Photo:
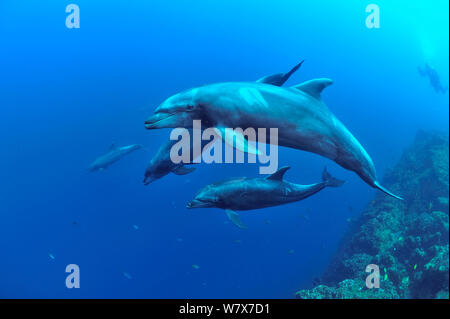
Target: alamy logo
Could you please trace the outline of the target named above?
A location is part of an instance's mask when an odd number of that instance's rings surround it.
[[[379,266],[375,264],[368,264],[365,271],[370,274],[366,277],[366,287],[370,289],[375,288],[380,288],[380,273]]]
[[[259,167],[260,174],[272,174],[276,172],[278,168],[278,128],[270,128],[269,132],[266,128],[261,128],[255,129],[250,127],[244,130],[241,128],[210,128],[202,129],[201,124],[201,120],[193,120],[193,129],[190,131],[184,128],[177,128],[173,130],[170,135],[170,139],[179,141],[173,145],[170,151],[170,159],[175,164],[183,163],[186,164],[199,163],[203,162],[207,164],[216,163],[244,163],[245,159],[244,153],[247,153],[247,157],[248,163],[256,163],[258,158],[259,163],[268,165]],[[223,159],[222,140],[231,147],[225,148],[225,159]],[[236,149],[236,156],[234,156],[234,149]],[[269,149],[267,153],[267,145]]]
[[[380,11],[378,5],[374,4],[370,4],[365,8],[366,13],[370,13],[367,17],[365,23],[366,23],[366,27],[370,29],[375,28],[380,28]]]
[[[66,273],[70,273],[66,278],[65,285],[66,283],[66,287],[70,289],[75,288],[80,288],[80,269],[78,265],[74,264],[68,264],[65,269]]]
[[[74,4],[68,4],[65,10],[66,13],[71,13],[66,17],[66,21],[65,23],[66,27],[70,29],[75,28],[80,28],[80,10],[78,5]]]

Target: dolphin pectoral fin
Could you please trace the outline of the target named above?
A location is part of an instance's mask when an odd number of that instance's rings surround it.
[[[242,152],[245,152],[250,154],[259,155],[259,151],[253,143],[249,143],[244,137],[242,133],[235,130],[232,131],[232,134],[226,132],[224,128],[216,128],[218,127],[214,128],[214,129],[217,135],[222,138],[225,142],[226,143],[232,147]]]
[[[234,224],[238,227],[242,229],[246,229],[247,228],[241,221],[238,214],[232,210],[226,209],[226,212],[227,216],[233,224]]]
[[[330,79],[326,78],[317,78],[319,79],[315,79],[307,81],[293,87],[294,88],[302,91],[310,95],[319,100],[321,100],[321,94],[322,90],[332,84],[334,82]]]
[[[392,193],[388,190],[382,186],[376,181],[374,183],[375,188],[376,188],[380,190],[386,194],[390,196],[400,200],[404,200],[403,198]]]
[[[116,147],[115,143],[112,143],[109,148],[108,151],[110,151],[116,149]]]
[[[177,175],[185,175],[190,173],[194,171],[195,169],[196,168],[191,168],[183,166],[181,166],[171,171]]]
[[[258,83],[264,83],[273,85],[278,86],[282,86],[290,77],[290,76],[298,70],[304,61],[303,59],[302,61],[290,70],[289,72],[285,73],[280,73],[272,75],[266,76],[256,81]]]

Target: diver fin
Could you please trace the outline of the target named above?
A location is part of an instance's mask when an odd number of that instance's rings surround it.
[[[266,179],[270,180],[281,181],[283,180],[283,177],[287,170],[290,169],[290,166],[285,166],[279,169],[274,173],[266,177]]]
[[[374,183],[375,188],[376,188],[380,190],[386,194],[390,196],[400,200],[404,200],[403,198],[392,193],[388,190],[382,186],[376,181]]]
[[[344,180],[340,180],[334,177],[327,171],[326,167],[325,166],[322,175],[322,180],[325,184],[326,182],[326,186],[333,187],[338,187],[342,186],[345,182]]]
[[[173,173],[177,175],[185,175],[190,173],[194,171],[195,169],[196,168],[191,168],[183,166],[181,166],[172,170]]]
[[[256,81],[258,83],[264,83],[273,85],[278,86],[282,86],[290,77],[290,76],[298,70],[304,61],[303,59],[301,62],[292,68],[289,72],[285,73],[280,73],[272,75],[266,76]]]
[[[231,130],[233,131],[233,135],[230,136],[230,134],[226,134],[225,128],[222,127],[218,128],[214,128],[214,129],[217,135],[221,137],[225,142],[226,143],[236,149],[242,152],[246,152],[250,154],[258,155],[260,153],[254,144],[255,143],[249,143],[244,137],[242,133],[235,130]],[[235,144],[234,142],[235,139]]]
[[[226,208],[226,212],[227,216],[233,224],[234,224],[238,227],[242,229],[246,229],[247,228],[241,221],[239,217],[238,213],[235,212],[231,210],[227,209]]]
[[[321,98],[321,94],[322,90],[333,83],[334,82],[330,79],[324,78],[317,78],[319,79],[315,79],[304,82],[298,85],[294,86],[294,88],[302,91],[320,100]]]

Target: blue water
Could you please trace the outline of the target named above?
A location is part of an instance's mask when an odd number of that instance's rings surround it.
[[[293,85],[315,77],[330,77],[335,83],[322,93],[325,103],[359,140],[373,158],[380,176],[395,163],[418,129],[448,130],[448,95],[436,94],[428,81],[418,74],[417,67],[427,62],[436,68],[444,85],[448,85],[448,1],[376,1],[380,8],[380,29],[368,29],[365,25],[367,1],[154,1],[103,1],[73,0],[80,8],[80,29],[67,29],[65,8],[71,1],[46,1],[0,0],[0,223],[0,298],[205,298],[236,297],[292,298],[298,289],[311,287],[313,279],[325,269],[348,226],[347,219],[358,215],[376,193],[354,174],[317,155],[290,149],[280,149],[280,165],[292,165],[285,179],[304,184],[318,182],[324,165],[337,177],[348,181],[342,188],[326,190],[302,202],[240,214],[248,229],[244,231],[229,223],[224,213],[218,209],[186,210],[185,205],[203,185],[231,176],[258,177],[258,166],[249,164],[221,165],[201,165],[194,173],[184,176],[170,175],[146,187],[142,183],[144,170],[156,150],[167,138],[169,130],[146,131],[143,122],[164,99],[184,89],[208,83],[228,81],[252,81],[269,74],[287,71],[302,59],[307,60],[286,85]],[[102,172],[88,174],[85,169],[98,156],[104,153],[112,142],[122,145],[140,143],[146,146]],[[79,265],[81,274],[80,289],[67,289],[65,267],[72,263]]]

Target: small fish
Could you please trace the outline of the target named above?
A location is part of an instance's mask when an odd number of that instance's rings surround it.
[[[183,239],[181,238],[176,238],[177,242],[183,242]]]
[[[129,273],[125,272],[122,272],[123,276],[128,279],[131,280],[132,278],[132,277]]]
[[[192,264],[192,268],[199,270],[198,269],[200,268],[199,265],[195,264]]]
[[[293,254],[295,251],[293,249],[289,249],[288,252],[289,254]]]
[[[235,239],[237,240],[234,240],[234,243],[239,244],[243,242],[239,239]]]
[[[139,230],[139,226],[135,225],[133,225],[133,227],[135,230]]]
[[[309,217],[305,214],[301,215],[300,214],[300,218],[306,221],[309,221]]]
[[[53,260],[55,259],[54,255],[51,253],[49,253],[49,257]]]
[[[271,222],[269,219],[265,219],[264,222],[264,223],[268,225],[272,223]]]
[[[413,268],[415,271],[417,268],[417,264],[415,264]]]

